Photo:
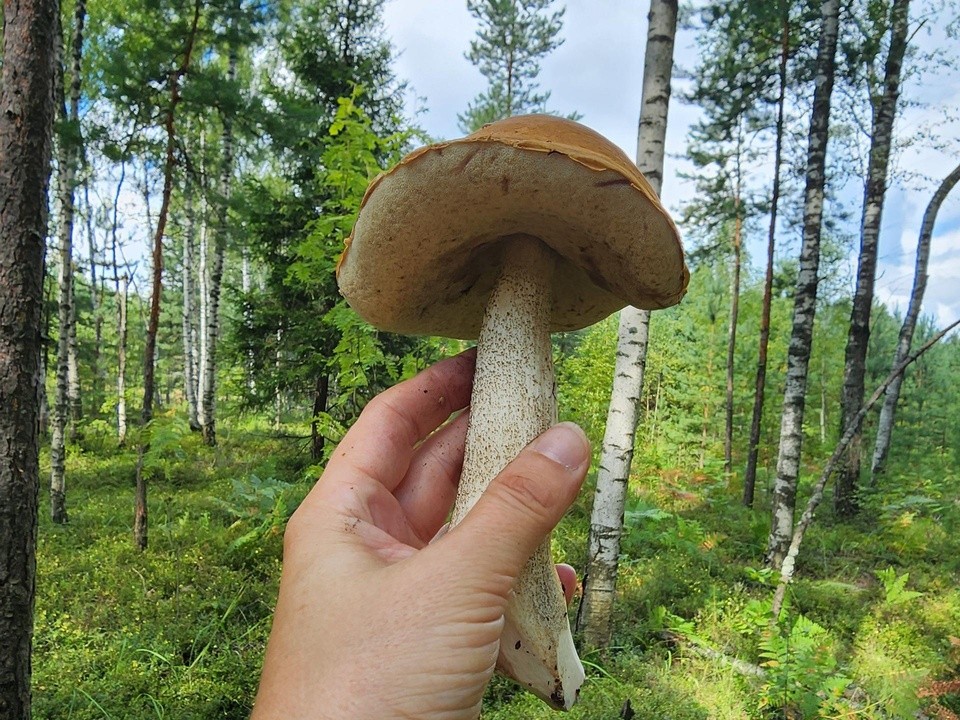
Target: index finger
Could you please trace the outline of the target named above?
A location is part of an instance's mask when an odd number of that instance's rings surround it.
[[[381,483],[392,492],[405,476],[416,446],[455,412],[469,405],[475,361],[475,350],[471,349],[454,357],[439,362],[410,379],[385,391],[369,402],[354,425],[335,450],[328,465],[331,476],[349,478],[349,471],[358,472]]]

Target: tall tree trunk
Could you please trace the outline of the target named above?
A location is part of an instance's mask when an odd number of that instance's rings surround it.
[[[85,214],[86,229],[89,247],[92,313],[94,322],[94,345],[91,357],[91,368],[93,379],[91,398],[92,414],[97,417],[101,415],[106,377],[102,363],[103,333],[103,277],[98,277],[97,270],[99,264],[99,250],[93,226],[93,212],[89,197],[89,184],[85,178],[84,182]]]
[[[29,720],[31,716],[31,649],[34,613],[39,476],[38,395],[43,378],[39,375],[44,277],[44,251],[47,228],[48,189],[55,108],[56,41],[59,25],[59,4],[53,0],[6,0],[3,6],[4,20],[0,98],[0,251],[0,491],[0,716],[6,720]]]
[[[794,304],[793,321],[788,353],[776,478],[772,501],[772,519],[766,558],[768,564],[778,568],[788,550],[792,535],[797,483],[802,445],[806,387],[816,307],[825,180],[825,166],[828,138],[831,95],[833,87],[839,19],[839,0],[823,0],[821,6],[822,26],[817,59],[814,96],[809,137],[805,192],[803,238]]]
[[[602,448],[591,522],[587,568],[584,579],[584,593],[577,625],[587,647],[606,647],[609,643],[628,478],[630,473],[649,335],[650,312],[628,307],[621,311],[613,386]],[[658,195],[662,182],[665,138],[678,7],[677,0],[651,0],[650,8],[638,137],[637,165]]]
[[[220,180],[218,207],[218,224],[216,232],[211,276],[210,297],[208,306],[209,316],[207,330],[209,337],[207,342],[208,356],[203,394],[201,400],[203,405],[202,422],[203,439],[206,444],[212,446],[216,445],[216,411],[217,345],[220,327],[220,299],[225,252],[229,233],[229,224],[228,211],[231,192],[233,168],[234,144],[232,115],[225,111],[222,115],[223,131],[223,151]],[[228,81],[231,85],[236,82],[238,57],[235,45],[231,45],[229,52],[228,69]]]
[[[274,392],[274,424],[275,430],[280,431],[282,424],[282,415],[283,405],[282,388],[279,380],[282,366],[282,348],[283,330],[282,325],[276,329],[275,371],[276,381]]]
[[[170,101],[165,114],[166,150],[162,195],[153,240],[152,260],[153,270],[151,301],[145,342],[143,379],[144,389],[141,420],[144,436],[139,443],[136,476],[134,531],[135,546],[142,551],[148,546],[147,480],[143,465],[145,455],[149,448],[148,425],[152,419],[155,389],[155,361],[162,288],[163,258],[163,239],[170,206],[176,162],[176,111],[181,99],[181,83],[189,67],[200,18],[201,0],[196,0],[191,27],[186,40],[181,64],[169,76]]]
[[[767,248],[759,333],[758,359],[748,449],[748,458],[744,477],[743,504],[748,507],[753,507],[765,392],[768,350],[770,331],[776,229],[780,194],[781,171],[784,129],[784,114],[787,80],[787,68],[790,46],[790,23],[789,8],[785,0],[779,0],[779,6],[783,22],[781,30],[781,49],[778,71],[777,117],[775,127],[775,146],[770,215],[767,237]]]
[[[120,447],[124,446],[127,432],[126,391],[125,377],[126,367],[127,333],[127,311],[128,277],[125,271],[121,279],[118,266],[118,206],[125,178],[126,163],[121,163],[121,170],[113,200],[110,231],[111,257],[115,295],[117,342],[117,440]]]
[[[858,272],[845,355],[844,379],[841,400],[841,432],[859,412],[863,402],[870,319],[873,300],[881,219],[887,186],[888,164],[899,95],[901,69],[907,45],[909,0],[893,0],[891,12],[891,37],[885,67],[882,97],[873,101],[873,125],[863,208]],[[836,479],[834,502],[836,512],[845,518],[856,514],[859,508],[857,497],[861,464],[862,430],[858,428],[848,446]]]
[[[198,294],[199,306],[197,339],[199,343],[197,354],[197,372],[195,377],[196,387],[195,393],[198,405],[198,420],[201,430],[205,422],[204,414],[206,407],[201,400],[205,394],[205,386],[208,375],[207,368],[209,361],[209,343],[210,335],[208,331],[210,288],[210,274],[208,266],[209,253],[208,232],[208,209],[206,199],[207,190],[205,177],[201,177],[201,206],[198,254]],[[201,145],[205,137],[201,134]]]
[[[913,285],[908,308],[902,324],[891,368],[898,367],[909,354],[928,279],[927,270],[934,224],[941,205],[954,186],[960,181],[960,163],[940,183],[925,211],[919,234]],[[903,376],[899,374],[887,387],[880,414],[871,470],[871,484],[875,485],[885,471]]]
[[[71,441],[75,439],[78,416],[79,390],[76,361],[75,302],[73,264],[73,236],[75,221],[77,170],[81,154],[81,144],[79,128],[79,110],[83,32],[85,17],[85,0],[78,0],[75,7],[71,55],[72,59],[69,105],[61,104],[61,113],[67,127],[58,144],[58,198],[60,210],[59,241],[60,250],[59,279],[59,332],[53,430],[51,440],[51,482],[50,486],[51,516],[54,523],[65,524],[68,520],[66,504],[65,441],[69,414]],[[62,82],[65,73],[61,64],[57,71]]]
[[[77,308],[75,298],[75,268],[71,268],[69,287],[70,296],[68,322],[65,329],[67,336],[67,389],[69,410],[67,432],[70,443],[77,442],[79,423],[83,417],[81,387],[79,367],[79,348],[77,336]],[[71,216],[71,236],[73,231],[73,220]]]
[[[244,299],[243,304],[243,321],[248,337],[252,337],[250,331],[252,327],[252,307],[250,294],[252,290],[252,278],[250,261],[248,249],[243,247],[241,253],[241,287]],[[253,346],[247,348],[246,357],[246,381],[248,392],[253,396],[256,391],[256,382],[254,373],[255,361]]]
[[[908,366],[914,362],[948,333],[960,324],[960,318],[938,332],[914,353],[903,358],[877,388],[843,432],[837,446],[825,466],[816,484],[800,521],[795,528],[790,546],[779,569],[781,574],[772,605],[772,618],[779,617],[787,586],[793,576],[796,558],[805,533],[813,520],[815,511],[822,499],[825,487],[834,468],[840,461],[847,447],[868,413],[893,382],[904,373]]]
[[[732,251],[731,293],[726,361],[725,431],[724,438],[724,469],[726,476],[730,475],[732,467],[733,426],[734,408],[734,380],[736,339],[739,310],[740,284],[742,257],[742,220],[740,214],[740,152],[737,156],[737,181],[734,202],[735,213]]]
[[[192,200],[192,191],[188,187],[185,198],[187,222],[183,240],[182,259],[182,334],[184,373],[184,390],[188,411],[188,422],[191,430],[198,432],[201,428],[198,417],[197,388],[194,372],[195,368],[194,359],[195,355],[194,340],[195,336],[194,323],[194,295],[193,274],[195,249],[194,244],[195,218]]]
[[[128,426],[127,421],[126,386],[125,378],[126,372],[128,325],[127,319],[128,309],[129,275],[125,272],[119,280],[117,284],[116,298],[117,308],[118,361],[117,366],[117,392],[118,396],[117,417],[118,445],[122,447],[125,443]]]

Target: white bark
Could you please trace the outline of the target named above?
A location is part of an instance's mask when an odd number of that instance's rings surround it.
[[[772,501],[772,514],[766,561],[773,566],[779,566],[788,549],[792,535],[797,481],[802,443],[804,407],[816,305],[824,192],[826,152],[829,135],[830,98],[832,93],[839,18],[839,0],[823,0],[821,11],[822,29],[818,53],[807,162],[804,213],[804,229],[794,307],[792,332],[789,346],[777,465],[777,474]]]
[[[188,189],[186,203],[187,225],[183,240],[182,257],[182,334],[184,373],[184,390],[187,406],[189,427],[193,430],[200,430],[197,401],[194,359],[195,352],[194,345],[194,293],[193,273],[194,263],[194,239],[195,221],[192,202]]]
[[[587,647],[605,647],[609,641],[611,629],[611,614],[616,584],[625,501],[643,385],[644,369],[649,333],[650,312],[627,307],[620,314],[616,366],[592,512],[587,567],[584,579],[584,593],[577,627],[584,632],[584,641]],[[651,0],[638,134],[637,164],[658,195],[662,184],[664,152],[678,6],[676,0]]]
[[[960,180],[960,165],[958,165],[944,179],[935,192],[924,213],[918,240],[914,277],[909,306],[902,325],[892,364],[893,368],[897,367],[909,353],[914,332],[921,308],[928,277],[927,271],[932,234],[938,212],[945,198]],[[884,471],[892,434],[903,376],[899,374],[887,388],[880,414],[871,469],[871,483],[875,484]]]
[[[888,166],[900,89],[901,69],[907,46],[909,0],[893,0],[890,11],[890,36],[881,93],[875,98],[868,168],[864,196],[856,288],[853,300],[845,357],[843,389],[841,397],[841,428],[847,426],[863,404],[867,356],[882,215],[887,185]],[[861,435],[858,431],[849,445],[835,484],[834,507],[840,516],[850,516],[859,511],[858,493],[861,464]]]
[[[199,321],[198,335],[199,345],[199,356],[196,380],[197,385],[196,394],[198,400],[205,395],[208,373],[207,369],[209,362],[209,345],[210,335],[208,330],[209,318],[209,304],[210,282],[208,266],[208,230],[206,202],[202,201],[201,206],[200,219],[198,271]],[[206,408],[203,403],[199,401],[198,410],[198,418],[201,429],[206,422],[204,415]]]
[[[127,417],[125,372],[126,368],[127,333],[127,304],[129,280],[128,276],[125,272],[119,280],[116,297],[117,305],[118,360],[117,375],[117,394],[118,398],[117,411],[118,444],[124,445],[127,432]]]
[[[248,249],[243,246],[241,264],[241,287],[244,298],[243,321],[248,331],[252,326],[252,308],[250,302],[250,294],[252,289],[251,268]],[[254,352],[251,347],[247,352],[246,381],[248,390],[252,396],[256,391],[256,382],[254,374],[255,361]]]
[[[75,439],[80,400],[77,361],[75,300],[73,262],[73,242],[76,178],[79,161],[79,138],[68,133],[59,143],[58,196],[60,211],[59,241],[60,245],[59,294],[59,335],[57,359],[57,388],[54,412],[55,418],[51,442],[51,515],[54,522],[67,523],[65,488],[65,434],[69,417],[70,437]],[[70,122],[79,131],[80,68],[85,10],[85,0],[79,0],[75,8],[72,42],[71,80],[68,112],[65,102],[61,104],[61,118]],[[63,66],[58,63],[59,88],[62,92]],[[57,42],[62,62],[62,44]]]

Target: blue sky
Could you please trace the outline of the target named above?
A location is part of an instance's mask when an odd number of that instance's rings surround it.
[[[635,0],[567,0],[563,34],[566,42],[543,62],[540,86],[552,92],[550,108],[559,112],[581,112],[583,122],[605,135],[634,157],[648,4]],[[918,145],[900,153],[894,161],[899,177],[889,191],[884,213],[876,291],[879,300],[905,311],[912,282],[916,241],[922,215],[936,184],[960,159],[960,122],[950,116],[960,115],[960,78],[943,65],[936,73],[906,81],[904,97],[925,102],[925,107],[907,109],[896,126],[900,137],[919,137],[935,124],[948,141],[945,149],[935,150]],[[399,54],[396,64],[397,76],[411,83],[411,111],[417,103],[412,96],[421,98],[420,125],[435,138],[459,137],[457,116],[484,87],[484,78],[463,56],[476,29],[463,0],[389,0],[385,13],[386,30]],[[956,188],[940,210],[933,241],[924,313],[934,315],[941,326],[960,315],[960,187]],[[692,186],[677,175],[684,169],[683,159],[672,155],[666,159],[662,200],[673,211],[692,195]],[[671,102],[667,141],[668,152],[682,154],[689,125],[697,119],[697,109],[679,102]],[[928,24],[915,35],[914,42],[925,49],[948,48],[940,22]],[[690,34],[681,34],[675,54],[676,64],[689,69],[697,63],[697,51]],[[861,187],[850,187],[846,205],[858,216]],[[796,253],[797,242],[788,242],[781,253]],[[855,276],[855,257],[851,257],[847,275]],[[915,16],[927,3],[915,1]],[[759,262],[763,250],[750,248]]]

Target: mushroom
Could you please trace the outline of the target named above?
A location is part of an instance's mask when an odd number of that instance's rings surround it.
[[[545,115],[527,115],[490,123],[468,137],[420,148],[371,182],[336,271],[341,292],[360,316],[378,328],[397,333],[438,335],[479,341],[464,462],[450,527],[465,516],[489,483],[525,445],[558,421],[550,332],[583,329],[629,304],[650,309],[675,305],[683,296],[689,278],[677,229],[642,174],[620,149],[592,130],[572,121]],[[560,710],[571,708],[585,675],[574,646],[561,587],[552,562],[549,537],[538,549],[515,584],[506,615],[497,669]]]

